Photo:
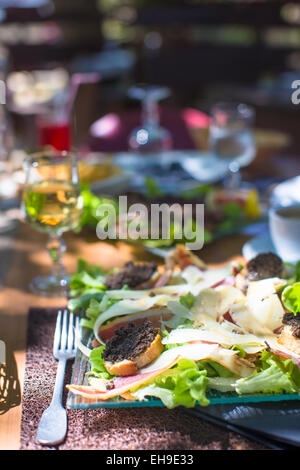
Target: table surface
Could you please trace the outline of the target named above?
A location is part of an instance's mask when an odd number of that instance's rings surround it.
[[[29,292],[28,285],[31,279],[39,274],[43,274],[49,271],[50,263],[46,249],[46,237],[21,222],[14,244],[13,258],[6,279],[5,285],[0,294],[0,338],[6,342],[8,360],[15,362],[22,392],[25,365],[27,316],[29,307],[58,307],[66,304],[66,299],[60,298],[50,299],[39,297]],[[72,274],[76,269],[76,264],[79,257],[91,262],[100,264],[106,268],[120,267],[127,261],[131,259],[147,261],[151,260],[162,261],[141,249],[125,243],[105,243],[98,240],[92,231],[79,234],[68,233],[64,236],[68,248],[64,258],[67,271]],[[202,251],[201,255],[204,260],[211,265],[223,264],[229,260],[239,258],[242,247],[249,237],[241,235],[225,238],[205,247]],[[9,409],[4,413],[0,415],[0,449],[18,449],[20,441],[20,429],[22,404]]]

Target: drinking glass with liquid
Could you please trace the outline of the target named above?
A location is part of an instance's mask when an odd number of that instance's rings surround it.
[[[215,157],[227,163],[228,169],[228,176],[225,182],[225,186],[229,189],[236,189],[240,186],[241,180],[240,168],[249,165],[255,157],[256,151],[256,147],[253,132],[253,126],[255,114],[254,109],[244,104],[224,103],[217,104],[212,108],[210,130],[210,147]]]
[[[25,219],[34,229],[49,234],[47,248],[52,261],[52,271],[50,275],[36,277],[29,286],[34,293],[49,297],[58,297],[65,296],[67,292],[68,280],[62,261],[62,257],[66,249],[62,236],[64,232],[74,230],[79,226],[83,204],[79,183],[77,160],[76,155],[65,152],[49,153],[43,152],[29,156],[24,163],[26,178],[22,202]]]

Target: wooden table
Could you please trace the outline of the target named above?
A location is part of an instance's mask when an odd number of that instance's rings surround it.
[[[46,237],[21,222],[18,232],[13,258],[6,280],[5,287],[0,293],[0,338],[6,342],[8,363],[7,367],[16,368],[17,375],[22,389],[25,365],[27,315],[29,307],[59,307],[66,304],[66,299],[50,299],[39,297],[30,293],[28,287],[30,280],[37,275],[49,272],[50,262],[45,248],[46,244]],[[76,260],[80,257],[92,263],[98,263],[106,268],[119,267],[130,259],[147,260],[156,259],[143,250],[124,243],[108,243],[100,242],[92,231],[79,234],[66,234],[65,238],[68,248],[65,258],[65,264],[68,272],[74,272],[76,268]],[[242,246],[249,237],[241,235],[220,240],[202,249],[202,258],[211,265],[222,264],[229,260],[240,256]],[[20,440],[21,404],[6,410],[2,415],[0,410],[0,449],[18,449]],[[158,262],[162,261],[157,257]]]

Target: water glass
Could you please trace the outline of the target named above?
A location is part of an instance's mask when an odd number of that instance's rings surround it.
[[[236,189],[240,186],[241,180],[240,168],[249,165],[255,157],[256,147],[253,134],[254,110],[249,106],[244,104],[224,103],[217,103],[212,109],[211,115],[210,134],[210,147],[215,157],[227,163],[228,167],[228,177],[224,185],[229,189]]]

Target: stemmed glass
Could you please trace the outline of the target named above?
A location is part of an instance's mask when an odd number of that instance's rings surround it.
[[[256,147],[252,130],[255,114],[253,108],[245,104],[223,103],[219,103],[212,108],[210,130],[210,143],[211,149],[215,157],[226,162],[228,169],[228,177],[225,182],[226,189],[237,189],[241,183],[241,175],[240,171],[241,167],[249,165],[255,157]]]
[[[17,184],[13,178],[13,171],[10,159],[10,153],[12,149],[10,143],[10,130],[8,126],[8,122],[3,105],[0,105],[0,234],[5,233],[14,229],[18,221],[10,217],[6,211],[7,206],[6,201],[17,197]]]
[[[129,96],[134,99],[140,100],[142,104],[142,125],[132,131],[129,137],[129,148],[134,151],[141,153],[156,153],[172,149],[172,138],[168,130],[160,126],[159,119],[159,115],[158,102],[163,99],[169,96],[170,92],[168,88],[148,85],[141,85],[130,88],[129,92]]]
[[[64,152],[42,152],[28,156],[24,163],[25,175],[25,184],[22,203],[25,220],[34,228],[49,235],[47,248],[52,261],[52,271],[50,275],[36,277],[30,284],[31,290],[36,294],[48,297],[59,297],[67,295],[68,279],[62,261],[62,256],[66,249],[65,243],[62,239],[62,234],[67,231],[76,229],[79,225],[83,203],[79,184],[77,158],[75,154]]]

